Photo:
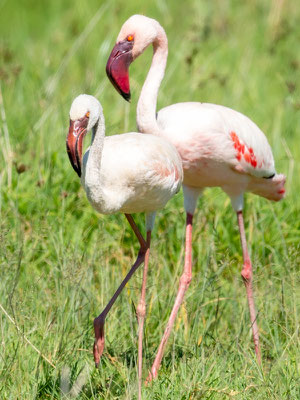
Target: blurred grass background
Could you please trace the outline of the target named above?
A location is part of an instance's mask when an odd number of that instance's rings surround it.
[[[228,198],[218,189],[208,189],[200,201],[196,216],[193,243],[193,279],[175,326],[158,380],[144,390],[144,399],[296,399],[300,397],[299,315],[300,163],[299,129],[300,121],[300,5],[298,1],[238,0],[133,1],[32,0],[0,1],[0,183],[1,187],[0,208],[0,332],[1,338],[0,397],[4,399],[61,399],[76,381],[68,397],[82,399],[134,399],[136,394],[137,323],[134,310],[139,297],[142,268],[134,277],[109,315],[106,325],[106,348],[99,370],[94,369],[91,352],[93,340],[92,321],[107,302],[134,259],[138,246],[122,215],[100,216],[93,211],[68,160],[65,149],[69,107],[74,97],[83,92],[96,95],[104,107],[108,135],[135,130],[135,106],[152,57],[151,48],[131,66],[132,104],[127,104],[111,86],[105,74],[106,61],[122,24],[133,13],[142,13],[159,20],[166,30],[169,41],[169,56],[166,74],[159,95],[158,108],[180,101],[202,101],[226,105],[246,114],[265,132],[273,149],[277,170],[287,175],[287,198],[277,204],[247,194],[245,213],[248,242],[255,270],[254,281],[263,355],[263,369],[258,368],[254,356],[245,291],[240,275],[242,261],[236,218]],[[144,375],[150,368],[174,300],[183,265],[184,212],[182,194],[176,196],[158,216],[153,238],[147,299],[148,309],[146,321]],[[139,215],[136,219],[143,230],[144,217]]]

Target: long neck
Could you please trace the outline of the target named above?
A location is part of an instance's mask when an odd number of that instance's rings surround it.
[[[101,189],[101,175],[100,173],[101,169],[101,165],[102,153],[104,144],[105,132],[105,125],[104,116],[102,115],[99,119],[97,124],[93,129],[93,133],[92,138],[91,145],[89,149],[88,156],[86,163],[85,172],[85,186],[90,188],[90,190],[99,192]]]
[[[165,72],[168,53],[168,43],[166,35],[162,27],[153,43],[153,54],[152,63],[141,92],[137,106],[137,125],[140,132],[157,134],[159,133],[159,129],[156,118],[156,110],[158,91]]]

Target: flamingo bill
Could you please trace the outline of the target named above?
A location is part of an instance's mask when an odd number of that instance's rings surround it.
[[[115,88],[122,96],[125,100],[130,101],[131,95],[130,91],[129,74],[129,66],[133,60],[132,51],[133,46],[133,42],[125,40],[116,44],[112,50],[107,62],[106,68],[106,72],[108,77]]]
[[[71,165],[80,178],[81,176],[81,169],[82,149],[83,139],[87,131],[88,120],[88,116],[87,116],[75,121],[70,120],[69,132],[67,138],[66,143],[67,151]]]

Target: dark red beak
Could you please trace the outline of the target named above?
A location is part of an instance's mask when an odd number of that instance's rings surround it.
[[[118,92],[122,95],[125,100],[130,101],[131,96],[130,92],[129,75],[128,71],[130,65],[133,60],[132,51],[133,45],[133,41],[123,40],[115,45],[111,53],[107,62],[106,69],[107,75],[111,82]]]
[[[70,124],[69,131],[66,142],[67,152],[72,166],[76,173],[81,177],[81,169],[82,149],[83,139],[87,131],[87,127],[89,118],[87,116],[75,121],[70,120]]]

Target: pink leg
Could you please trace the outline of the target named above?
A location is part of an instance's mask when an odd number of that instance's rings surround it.
[[[134,221],[131,215],[125,214],[126,217],[138,239],[140,243],[141,247],[136,260],[132,267],[107,305],[99,316],[94,319],[94,326],[95,340],[93,348],[94,359],[96,367],[98,367],[104,348],[105,341],[104,336],[104,326],[106,317],[111,308],[115,302],[117,298],[125,286],[139,266],[141,265],[145,258],[146,250],[147,249],[145,240],[144,239]]]
[[[257,322],[257,315],[255,309],[253,290],[252,284],[253,278],[252,266],[247,247],[246,240],[244,225],[243,216],[242,211],[238,211],[237,214],[239,228],[244,261],[243,268],[241,273],[246,289],[251,322],[254,343],[255,347],[255,351],[258,363],[261,364],[261,354],[259,338],[259,334]]]
[[[164,333],[163,337],[159,346],[158,351],[150,372],[147,379],[149,383],[152,379],[157,377],[158,370],[160,366],[164,351],[166,345],[173,326],[180,306],[182,304],[185,293],[188,288],[191,281],[192,273],[192,225],[193,215],[188,213],[187,212],[186,227],[186,235],[185,254],[185,258],[184,271],[180,279],[180,283],[176,299]]]
[[[144,267],[142,284],[140,300],[137,309],[137,313],[139,329],[138,338],[138,400],[141,400],[142,392],[142,360],[143,338],[143,333],[144,321],[146,313],[146,304],[145,300],[146,290],[147,275],[148,271],[149,257],[150,249],[151,231],[147,231],[147,247],[145,255]]]

